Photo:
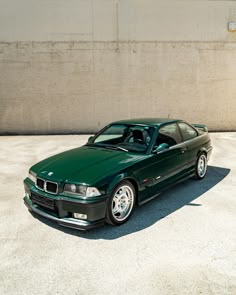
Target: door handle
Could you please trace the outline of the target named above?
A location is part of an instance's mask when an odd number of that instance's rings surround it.
[[[181,148],[180,152],[181,150],[181,154],[186,153],[184,152],[188,149],[184,148]]]

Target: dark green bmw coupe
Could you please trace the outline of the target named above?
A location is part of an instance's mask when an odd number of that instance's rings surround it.
[[[167,119],[155,119],[149,118],[118,121],[110,124],[104,128],[94,136],[89,138],[88,142],[83,146],[55,155],[36,164],[30,168],[28,177],[24,180],[25,192],[24,201],[29,210],[48,219],[53,220],[64,226],[81,229],[88,229],[102,224],[106,222],[115,225],[120,225],[127,221],[136,205],[141,205],[159,194],[165,189],[176,183],[191,177],[201,180],[205,176],[207,169],[207,164],[212,148],[208,131],[205,125],[195,124],[191,125],[181,120]]]

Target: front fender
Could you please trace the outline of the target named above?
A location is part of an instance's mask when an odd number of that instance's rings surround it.
[[[127,172],[123,172],[115,176],[111,182],[109,184],[107,190],[107,194],[110,195],[113,190],[121,181],[126,180],[131,180],[131,181],[136,183],[136,184],[138,188],[138,184],[134,176],[133,175],[129,175]]]

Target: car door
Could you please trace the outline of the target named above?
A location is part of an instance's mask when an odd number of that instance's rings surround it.
[[[185,144],[182,140],[180,132],[178,127],[176,123],[172,123],[162,127],[159,129],[154,148],[158,146],[163,143],[167,143],[170,147],[160,152],[153,153],[147,162],[149,162],[145,169],[148,173],[148,175],[151,180],[148,187],[148,194],[143,194],[143,199],[139,200],[142,202],[151,197],[158,194],[160,192],[165,188],[183,178],[186,174],[186,166],[188,159],[186,156],[186,151],[187,149]]]

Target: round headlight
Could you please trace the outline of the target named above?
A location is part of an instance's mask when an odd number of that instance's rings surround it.
[[[64,188],[64,192],[76,194],[85,196],[87,187],[82,185],[69,184],[65,184]]]
[[[79,195],[85,197],[85,198],[90,197],[95,197],[101,195],[100,191],[95,187],[88,187],[84,185],[66,184],[65,184],[64,188],[64,192],[69,193],[71,193]]]
[[[70,186],[71,192],[76,193],[76,185],[75,184],[71,184]]]

